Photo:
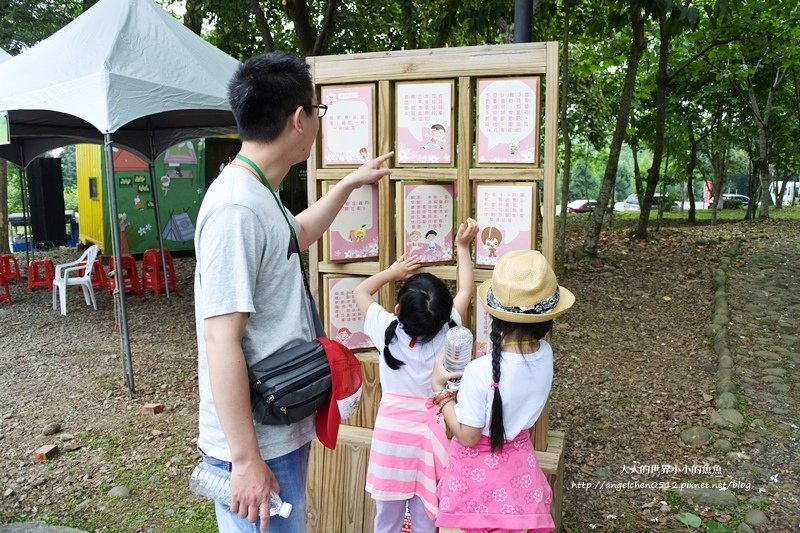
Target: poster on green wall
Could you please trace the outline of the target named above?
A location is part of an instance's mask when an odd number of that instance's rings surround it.
[[[9,144],[11,143],[10,134],[10,128],[8,115],[8,111],[0,111],[0,145]]]

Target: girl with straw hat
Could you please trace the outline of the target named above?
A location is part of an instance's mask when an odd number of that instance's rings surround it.
[[[538,463],[528,432],[538,419],[548,398],[553,376],[553,356],[551,346],[543,339],[551,329],[553,320],[563,314],[573,305],[575,298],[570,291],[558,285],[554,272],[540,251],[510,251],[498,260],[491,279],[479,286],[478,296],[483,306],[493,318],[490,338],[493,346],[492,356],[474,359],[465,368],[457,394],[445,389],[446,381],[461,375],[445,371],[440,356],[432,375],[432,389],[438,391],[434,401],[454,437],[450,442],[449,463],[437,488],[439,499],[439,513],[436,523],[440,528],[461,528],[467,533],[510,531],[549,532],[555,527],[550,511],[552,492]]]

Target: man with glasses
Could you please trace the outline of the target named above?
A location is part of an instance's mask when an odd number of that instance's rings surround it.
[[[256,56],[242,64],[229,84],[229,99],[243,145],[235,160],[224,169],[208,189],[198,215],[196,235],[195,308],[199,358],[198,373],[200,404],[198,447],[206,462],[231,472],[231,507],[216,502],[217,523],[221,532],[255,531],[256,524],[262,532],[304,532],[306,511],[305,491],[310,442],[315,436],[313,416],[289,426],[266,426],[253,421],[247,370],[248,365],[278,351],[313,339],[314,332],[300,267],[301,253],[322,236],[353,190],[390,174],[384,166],[392,152],[367,162],[337,183],[327,194],[294,218],[280,203],[277,192],[290,167],[308,158],[328,106],[316,103],[308,65],[296,56],[276,52]],[[271,489],[294,506],[289,518],[269,517],[268,504]]]

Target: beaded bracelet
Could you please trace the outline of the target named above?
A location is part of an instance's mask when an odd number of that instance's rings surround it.
[[[441,415],[443,410],[444,406],[451,402],[453,402],[456,400],[455,396],[452,396],[442,402],[438,405],[438,414]]]
[[[456,392],[449,390],[445,390],[434,397],[432,401],[433,404],[438,407],[448,400],[455,399]]]

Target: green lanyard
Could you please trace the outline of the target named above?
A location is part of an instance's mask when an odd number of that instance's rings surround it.
[[[239,153],[234,158],[247,164],[263,183],[271,193],[290,230],[291,236],[297,252],[304,284],[308,294],[311,296],[310,288],[308,284],[307,277],[300,252],[299,244],[294,227],[289,220],[284,208],[270,184],[261,169],[250,159]]]

